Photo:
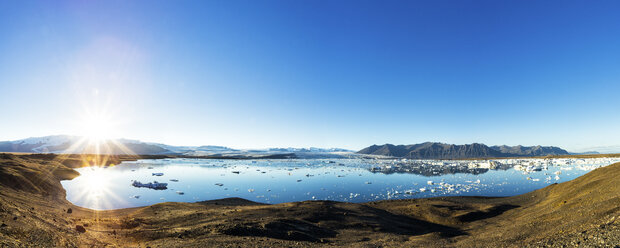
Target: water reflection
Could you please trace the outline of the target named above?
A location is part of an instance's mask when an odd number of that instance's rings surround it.
[[[70,181],[61,181],[67,192],[67,199],[78,206],[100,209],[111,209],[144,206],[167,201],[192,202],[233,197],[239,197],[263,203],[277,203],[307,200],[329,200],[353,202],[364,202],[377,200],[460,195],[505,196],[520,194],[540,188],[552,183],[571,180],[595,168],[620,161],[615,159],[563,160],[544,160],[540,159],[459,161],[406,160],[354,159],[329,159],[242,160],[185,159],[163,159],[126,162],[110,168],[91,167],[77,169],[82,175]],[[165,189],[155,190],[153,186],[155,182],[167,184]]]
[[[371,172],[376,173],[390,174],[397,173],[407,173],[420,175],[427,176],[437,176],[450,174],[463,173],[471,174],[476,175],[485,173],[489,171],[489,169],[481,168],[469,168],[465,166],[456,166],[448,167],[433,165],[428,166],[426,165],[404,165],[400,166],[396,166],[387,168],[375,167],[369,169]],[[512,167],[507,167],[502,170],[508,169]]]
[[[620,161],[620,159],[613,158],[576,159],[564,158],[562,159],[509,159],[487,160],[409,160],[405,159],[395,160],[375,160],[377,165],[370,168],[369,170],[374,173],[392,174],[393,173],[407,173],[428,176],[438,176],[450,174],[464,173],[476,175],[482,174],[492,170],[503,170],[514,169],[526,172],[539,171],[546,170],[552,166],[575,165],[589,170]]]

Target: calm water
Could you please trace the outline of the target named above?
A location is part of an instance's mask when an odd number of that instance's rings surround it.
[[[75,179],[61,182],[67,193],[67,199],[76,205],[94,209],[113,209],[142,206],[171,201],[182,202],[192,202],[232,197],[239,197],[258,202],[269,203],[277,203],[307,200],[331,200],[353,202],[364,202],[387,199],[398,199],[440,196],[510,196],[524,193],[544,187],[552,183],[568,181],[580,176],[597,167],[608,165],[615,161],[608,160],[600,161],[569,161],[568,164],[548,166],[540,171],[526,172],[513,168],[493,169],[469,169],[433,171],[414,167],[406,172],[385,170],[396,162],[355,159],[335,159],[258,160],[161,159],[126,162],[116,166],[106,168],[92,167],[76,169],[82,174]],[[156,181],[169,184],[165,190],[132,187],[133,180],[145,183]],[[157,177],[152,173],[164,173]]]

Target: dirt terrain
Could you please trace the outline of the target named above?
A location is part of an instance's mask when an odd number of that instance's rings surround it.
[[[620,163],[597,169],[570,182],[554,184],[542,189],[518,196],[502,198],[470,197],[455,197],[384,201],[360,204],[325,201],[309,201],[268,205],[235,198],[193,203],[163,203],[139,208],[99,211],[77,207],[66,200],[60,181],[70,179],[79,175],[73,168],[103,162],[93,157],[28,154],[0,154],[0,247],[310,247],[333,246],[360,247],[591,247],[620,247]],[[108,157],[103,164],[116,164],[135,157]]]

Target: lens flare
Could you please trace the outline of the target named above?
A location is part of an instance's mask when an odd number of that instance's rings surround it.
[[[114,133],[115,125],[112,118],[108,115],[104,113],[89,113],[82,117],[81,124],[81,129],[82,127],[81,135],[90,140],[88,141],[99,143],[103,142],[106,140],[113,138]]]

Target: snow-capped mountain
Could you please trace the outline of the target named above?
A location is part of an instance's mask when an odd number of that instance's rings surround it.
[[[63,150],[67,149],[71,145],[67,145],[77,142],[80,138],[76,136],[58,135],[53,136],[35,137],[14,141],[10,141],[0,142],[0,151],[11,152],[23,152],[46,153],[53,152],[59,150]]]
[[[290,148],[269,148],[268,151],[283,152],[291,152],[295,153],[296,152],[314,152],[318,153],[337,152],[352,152],[354,151],[338,148],[318,148],[314,147],[306,148],[294,148],[288,147]]]
[[[33,137],[25,139],[12,141],[4,141],[0,142],[0,152],[14,152],[37,153],[92,153],[115,154],[172,154],[173,152],[159,146],[134,140],[121,139],[113,140],[107,140],[100,142],[93,142],[85,138],[79,136],[61,135],[53,135],[55,136]]]
[[[222,146],[175,146],[158,143],[143,142],[138,140],[122,139],[107,140],[97,143],[90,141],[84,137],[65,135],[54,135],[56,136],[35,137],[12,141],[0,141],[0,152],[48,153],[78,153],[125,154],[154,155],[174,155],[205,156],[222,155],[226,156],[243,155],[267,155],[295,153],[296,156],[302,158],[312,158],[321,157],[330,158],[342,156],[342,153],[351,153],[351,151],[338,148],[275,148],[244,150],[242,149],[234,149]]]

